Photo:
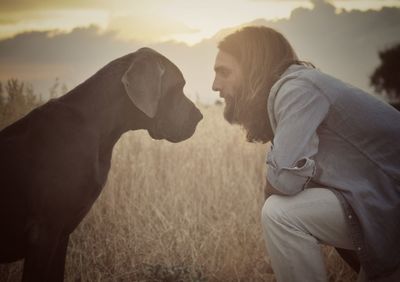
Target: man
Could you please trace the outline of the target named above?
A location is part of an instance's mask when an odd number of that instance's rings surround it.
[[[320,247],[321,243],[356,252],[362,268],[358,281],[400,281],[400,113],[384,103],[358,89],[320,72],[309,64],[299,61],[289,42],[278,31],[265,27],[247,27],[227,36],[220,42],[214,68],[215,79],[212,87],[225,101],[224,117],[229,123],[241,125],[246,131],[248,141],[273,142],[267,156],[267,193],[271,196],[266,200],[262,212],[264,237],[273,268],[278,281],[328,281]]]

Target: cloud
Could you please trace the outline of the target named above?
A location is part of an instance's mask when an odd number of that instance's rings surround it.
[[[330,3],[318,2],[313,10],[300,8],[293,11],[290,19],[271,21],[260,19],[246,24],[270,26],[279,30],[290,40],[301,59],[310,61],[322,70],[339,78],[371,92],[368,81],[368,77],[379,63],[378,51],[394,44],[400,42],[400,8],[384,8],[378,11],[343,11],[339,13]],[[57,76],[71,88],[86,79],[111,60],[136,50],[146,44],[142,42],[121,40],[116,32],[104,32],[96,26],[77,28],[69,32],[52,31],[23,33],[15,37],[0,41],[0,81],[12,77],[17,77],[36,83],[44,93]],[[193,98],[198,94],[203,101],[212,102],[218,95],[211,91],[213,76],[213,65],[217,49],[217,42],[224,36],[239,27],[234,27],[221,31],[213,37],[193,46],[172,42],[148,44],[170,58],[182,71],[187,81],[186,92]]]
[[[55,62],[59,63],[76,62],[88,62],[93,61],[93,58],[102,57],[106,54],[110,53],[109,48],[115,52],[126,46],[123,42],[115,43],[115,33],[111,32],[101,32],[99,28],[95,26],[89,26],[91,27],[77,28],[68,33],[62,32],[56,30],[40,32],[39,31],[22,33],[12,38],[0,41],[0,60],[25,61],[37,62]]]
[[[0,26],[3,25],[13,25],[20,21],[20,20],[17,19],[12,17],[8,17],[4,16],[5,17],[0,18]]]
[[[135,1],[125,0],[116,0],[112,2],[103,0],[88,0],[80,1],[76,0],[62,1],[40,0],[42,1],[28,0],[2,0],[0,3],[0,38],[6,38],[21,32],[30,31],[42,31],[52,29],[60,29],[64,31],[71,31],[74,27],[81,26],[88,26],[94,24],[108,30],[113,30],[117,31],[119,36],[125,39],[134,39],[146,41],[164,40],[168,39],[177,34],[186,34],[188,35],[200,32],[199,30],[188,26],[180,20],[180,14],[170,7],[169,1],[159,0],[139,0]]]
[[[121,55],[135,51],[141,46],[134,41],[126,42],[116,40],[115,33],[109,32],[101,32],[98,27],[93,26],[85,28],[77,28],[68,33],[56,31],[36,32],[29,32],[21,34],[11,38],[0,41],[0,80],[5,80],[12,77],[16,77],[37,84],[40,92],[45,92],[47,88],[54,79],[58,77],[70,86],[75,86],[90,76],[102,66],[111,60]]]
[[[154,19],[154,15],[147,15],[143,13],[139,15],[132,14],[121,16],[115,16],[111,18],[108,28],[110,30],[115,30],[121,38],[140,40],[144,42],[165,41],[171,38],[176,34],[186,33],[185,34],[195,33],[199,31],[198,29],[191,28],[180,22],[174,19],[168,18],[160,18]]]
[[[384,8],[379,11],[370,11],[364,12],[356,11],[336,13],[333,6],[327,3],[320,3],[312,10],[300,9],[294,10],[290,19],[277,22],[271,25],[283,32],[293,44],[295,48],[303,59],[310,60],[324,70],[329,72],[342,79],[355,84],[360,87],[368,90],[368,77],[379,62],[377,51],[400,41],[400,9],[394,8]]]
[[[75,9],[103,7],[106,6],[108,1],[102,0],[71,0],[65,1],[43,0],[2,0],[0,3],[0,11],[5,12],[16,12],[32,10],[52,9],[50,10],[59,9]]]

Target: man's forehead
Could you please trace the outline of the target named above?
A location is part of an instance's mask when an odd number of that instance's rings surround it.
[[[215,64],[215,68],[225,67],[226,68],[238,67],[239,66],[237,61],[233,56],[228,53],[223,51],[219,51],[216,57]]]

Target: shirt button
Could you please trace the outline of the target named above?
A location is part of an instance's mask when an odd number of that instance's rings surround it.
[[[363,249],[360,247],[358,247],[357,250],[360,251]]]
[[[352,215],[349,215],[348,218],[351,219],[352,219]]]

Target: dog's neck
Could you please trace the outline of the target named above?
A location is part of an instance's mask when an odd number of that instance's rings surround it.
[[[75,109],[93,131],[99,134],[99,139],[104,150],[111,150],[122,134],[130,130],[147,129],[151,124],[151,120],[147,117],[135,107],[125,92],[122,83],[115,77],[120,77],[114,68],[113,73],[106,70],[100,71],[83,83],[59,99],[63,103]]]

